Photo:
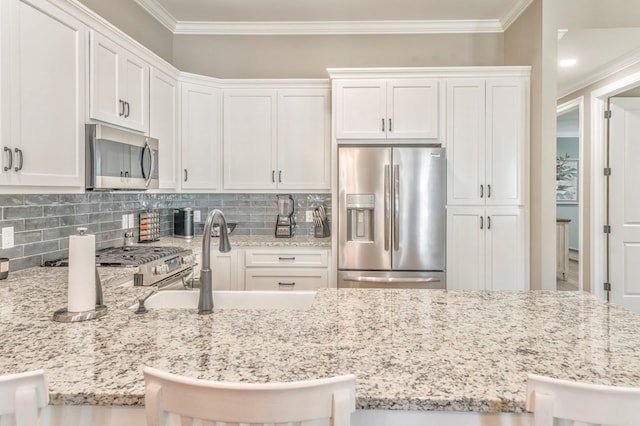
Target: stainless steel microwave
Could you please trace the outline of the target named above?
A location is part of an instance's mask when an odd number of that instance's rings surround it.
[[[136,133],[112,127],[102,124],[87,124],[85,137],[86,141],[85,155],[86,159],[85,176],[86,190],[142,190],[159,188],[158,173],[158,140]]]

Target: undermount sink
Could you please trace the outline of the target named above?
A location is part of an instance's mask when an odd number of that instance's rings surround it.
[[[311,308],[315,297],[316,291],[213,291],[214,310],[235,309],[266,309],[289,310],[307,310]],[[198,309],[199,290],[162,290],[145,299],[144,306],[148,309]],[[139,305],[135,303],[130,309],[136,309]]]

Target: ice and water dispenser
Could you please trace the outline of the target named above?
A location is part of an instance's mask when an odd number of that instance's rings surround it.
[[[375,194],[347,194],[346,198],[347,220],[347,241],[354,241],[361,242],[374,241],[374,225],[375,203]]]

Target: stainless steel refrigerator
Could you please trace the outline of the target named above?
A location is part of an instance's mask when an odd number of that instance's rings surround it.
[[[442,288],[446,288],[445,260],[446,218],[445,206],[446,198],[446,162],[444,148],[432,147],[340,146],[338,152],[338,240],[338,287],[347,287]]]

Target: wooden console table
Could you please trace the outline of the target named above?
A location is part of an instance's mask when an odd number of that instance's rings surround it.
[[[557,274],[562,280],[567,281],[567,277],[569,265],[569,227],[570,219],[557,219],[556,222],[557,264]]]

